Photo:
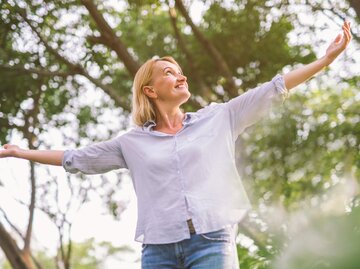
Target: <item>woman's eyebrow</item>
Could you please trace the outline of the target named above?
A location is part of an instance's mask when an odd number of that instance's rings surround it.
[[[163,69],[164,72],[166,69],[170,69],[173,70],[173,68],[172,67],[168,67],[168,66],[164,68]]]
[[[163,67],[163,72],[167,71],[165,70],[167,69],[171,69],[171,70],[176,72],[176,70],[171,67],[167,66],[164,68]],[[181,73],[181,72],[179,69],[177,72]]]

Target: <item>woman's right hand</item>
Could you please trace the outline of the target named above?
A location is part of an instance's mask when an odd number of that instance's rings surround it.
[[[16,157],[16,153],[21,149],[16,145],[5,144],[3,147],[3,149],[0,149],[0,158],[9,157]]]

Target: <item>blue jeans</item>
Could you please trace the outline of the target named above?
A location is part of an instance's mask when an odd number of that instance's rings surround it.
[[[142,269],[238,269],[239,267],[235,240],[236,232],[235,227],[233,227],[203,234],[191,234],[191,238],[176,243],[162,244],[143,244],[142,255]]]

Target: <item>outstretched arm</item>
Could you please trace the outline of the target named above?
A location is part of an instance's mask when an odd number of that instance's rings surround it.
[[[22,149],[15,145],[11,145],[8,144],[4,145],[4,149],[0,149],[0,158],[9,157],[14,157],[28,160],[44,164],[54,165],[61,166],[64,153],[63,151],[51,150],[28,150]]]
[[[289,90],[304,82],[313,76],[324,68],[332,63],[345,49],[349,43],[352,37],[350,30],[350,23],[345,21],[342,27],[343,31],[343,34],[339,34],[327,49],[325,55],[317,60],[307,65],[303,66],[288,73],[284,75],[284,80],[286,88]]]

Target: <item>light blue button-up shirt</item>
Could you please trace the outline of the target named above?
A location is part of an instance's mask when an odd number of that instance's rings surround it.
[[[129,169],[137,197],[138,205],[138,219],[135,240],[148,244],[157,244],[177,242],[190,237],[187,220],[191,218],[197,233],[207,233],[240,222],[250,208],[250,204],[235,164],[235,141],[244,130],[269,112],[271,107],[275,103],[281,103],[287,93],[282,76],[277,75],[272,80],[225,103],[214,103],[194,113],[185,113],[182,129],[175,134],[166,134],[154,130],[155,122],[149,121],[141,127],[137,127],[109,141],[99,143],[80,149],[65,151],[63,162],[64,168],[71,173],[82,172],[86,174],[104,173],[113,169],[124,168]]]

